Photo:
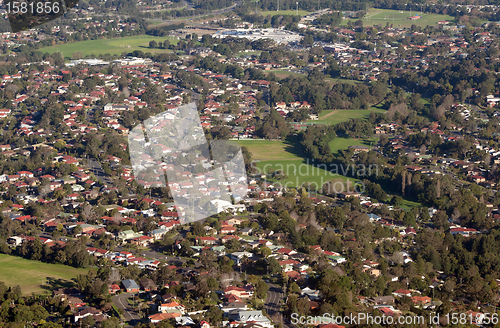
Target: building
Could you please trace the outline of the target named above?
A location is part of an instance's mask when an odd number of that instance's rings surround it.
[[[130,279],[127,279],[122,281],[122,284],[126,292],[139,292],[140,288],[139,286],[134,280]]]
[[[244,325],[247,323],[254,323],[265,328],[271,328],[274,326],[271,322],[267,317],[263,315],[262,311],[250,310],[241,310],[233,313],[229,313],[229,319],[237,322]]]

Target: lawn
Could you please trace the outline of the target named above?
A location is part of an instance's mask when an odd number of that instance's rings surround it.
[[[272,15],[270,16],[281,15],[297,15],[297,14],[296,10],[282,10],[278,11],[258,11],[258,14],[265,16]],[[298,15],[301,16],[305,16],[309,14],[310,12],[308,11],[298,9]]]
[[[277,78],[282,79],[286,78],[290,76],[303,76],[307,75],[305,73],[301,73],[293,72],[288,70],[280,69],[277,69],[273,70],[265,71],[263,72],[267,75],[272,72],[273,73],[274,73]]]
[[[338,83],[356,84],[362,83],[361,81],[349,79],[343,78],[325,78],[325,81],[332,85],[332,86]]]
[[[75,58],[75,54],[83,57],[90,56],[95,56],[107,54],[114,55],[119,55],[125,52],[131,52],[135,50],[140,50],[144,52],[159,53],[169,52],[172,50],[164,49],[155,49],[149,48],[149,42],[153,40],[159,42],[163,42],[168,39],[172,45],[177,43],[177,39],[169,37],[158,37],[146,35],[137,35],[139,36],[134,36],[110,39],[103,39],[82,41],[69,43],[41,48],[40,51],[52,53],[57,52],[62,52],[63,57],[71,59]]]
[[[252,155],[252,159],[256,161],[254,165],[258,175],[270,173],[280,170],[287,176],[282,180],[269,179],[272,181],[276,181],[288,187],[296,187],[304,183],[313,183],[320,187],[326,182],[334,180],[338,180],[344,183],[348,180],[348,178],[338,174],[340,169],[336,167],[329,168],[327,167],[316,167],[310,164],[310,161],[304,159],[293,143],[289,143],[285,141],[273,140],[238,140],[238,145],[247,147]],[[349,178],[350,181],[354,183],[356,179]]]
[[[417,207],[422,207],[422,203],[412,201],[405,199],[404,198],[401,204],[401,207],[406,210],[408,210]]]
[[[367,119],[369,116],[371,111],[374,111],[376,113],[383,113],[386,111],[377,107],[373,107],[369,110],[325,110],[319,113],[319,120],[313,121],[311,120],[307,122],[318,124],[323,124],[332,125],[347,121],[350,119],[354,119],[358,118],[363,119]]]
[[[238,145],[247,147],[252,155],[252,160],[262,161],[285,160],[301,160],[302,158],[298,156],[298,151],[296,150],[294,145],[285,141],[273,140],[262,140],[241,140],[237,141]]]
[[[262,161],[255,163],[258,173],[268,173],[276,171],[280,171],[284,173],[286,177],[283,179],[276,181],[287,187],[297,187],[304,183],[309,183],[313,184],[319,188],[328,181],[340,181],[345,184],[348,180],[352,185],[359,180],[346,177],[336,173],[339,173],[341,169],[335,166],[330,167],[324,166],[320,167],[311,165],[309,161],[299,160],[293,160],[283,161],[275,160],[273,161]],[[269,181],[275,181],[277,180],[271,179]],[[344,190],[339,190],[340,192]]]
[[[330,141],[329,145],[331,150],[334,154],[339,152],[340,150],[344,150],[350,148],[348,147],[358,145],[363,146],[367,146],[371,147],[372,146],[376,143],[377,139],[376,137],[360,139],[354,138],[347,138],[337,137]]]
[[[88,269],[78,269],[73,267],[57,264],[50,264],[37,261],[28,260],[23,258],[4,254],[0,254],[0,281],[4,282],[7,286],[11,286],[20,285],[23,294],[28,295],[41,293],[45,290],[49,290],[53,288],[69,287],[73,285],[72,279],[78,275],[87,273]]]
[[[244,51],[241,51],[237,54],[235,55],[238,57],[242,57],[254,55],[259,56],[261,52],[260,50],[250,51],[242,50]]]
[[[382,9],[370,9],[366,15],[362,19],[364,26],[369,26],[380,25],[384,26],[388,23],[393,25],[395,27],[410,27],[413,25],[424,27],[429,25],[433,26],[437,25],[439,21],[447,21],[454,22],[454,17],[448,15],[432,14],[424,13],[416,11],[405,11]],[[415,20],[409,20],[408,17],[416,15],[420,16],[422,18]],[[348,20],[343,20],[342,24],[347,24]],[[350,19],[353,21],[356,19]]]

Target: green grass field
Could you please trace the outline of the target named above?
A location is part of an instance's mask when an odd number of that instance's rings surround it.
[[[412,201],[405,199],[404,199],[401,205],[402,208],[406,210],[408,210],[417,207],[422,207],[422,203]]]
[[[287,142],[276,140],[238,140],[238,145],[247,147],[252,155],[252,159],[257,161],[254,165],[259,175],[270,173],[280,170],[286,175],[286,178],[279,180],[272,180],[288,187],[296,187],[308,182],[313,183],[320,187],[325,183],[334,180],[345,182],[349,180],[354,184],[357,180],[339,175],[333,167],[330,171],[327,167],[315,167],[301,157],[300,153],[293,144]]]
[[[263,161],[284,160],[301,160],[296,149],[295,150],[295,145],[289,143],[285,141],[273,140],[237,140],[238,145],[247,147],[251,154],[253,160]]]
[[[364,26],[369,26],[380,25],[384,26],[388,23],[393,25],[395,27],[410,27],[413,25],[425,27],[429,25],[433,26],[438,24],[439,21],[447,21],[454,22],[454,17],[447,15],[431,14],[413,11],[405,11],[381,9],[370,9],[367,14],[362,19]],[[408,17],[416,15],[422,16],[421,18],[416,20],[409,20]],[[341,23],[345,25],[349,20],[346,19]],[[354,19],[350,20],[354,22]]]
[[[325,81],[332,85],[332,86],[339,83],[356,84],[363,83],[362,81],[354,80],[343,78],[325,78]]]
[[[366,146],[370,147],[376,144],[377,138],[375,137],[362,139],[352,138],[344,138],[338,137],[334,139],[329,143],[329,145],[331,150],[334,154],[339,152],[340,150],[344,150],[350,148],[348,147],[358,145],[361,146]]]
[[[296,187],[306,183],[310,183],[314,184],[319,188],[325,183],[332,181],[341,181],[345,183],[348,181],[355,183],[357,179],[350,178],[337,174],[336,168],[320,167],[316,167],[303,160],[270,160],[266,161],[257,162],[255,166],[260,174],[270,173],[278,170],[284,173],[286,177],[283,179],[276,181],[287,187]]]
[[[293,76],[304,76],[307,74],[292,72],[287,70],[281,69],[276,69],[274,70],[265,71],[263,72],[267,75],[272,72],[273,74],[274,72],[275,76],[281,79],[288,78],[286,77]]]
[[[20,285],[23,295],[28,295],[41,293],[45,290],[63,287],[68,287],[73,285],[72,279],[80,274],[84,274],[89,270],[85,269],[78,269],[73,267],[57,264],[50,264],[37,261],[33,261],[14,256],[4,254],[0,254],[0,281],[4,282],[7,286],[11,286]]]
[[[79,54],[84,57],[93,55],[95,56],[107,54],[114,55],[119,55],[125,52],[131,52],[135,50],[140,50],[144,52],[159,53],[169,52],[172,50],[164,49],[153,49],[149,48],[149,42],[153,40],[159,42],[163,42],[168,39],[172,45],[177,43],[177,39],[169,37],[157,37],[146,35],[137,36],[109,39],[105,39],[81,41],[41,48],[40,51],[49,53],[60,52],[62,53],[63,57],[71,59],[75,58],[75,54]]]
[[[317,124],[323,124],[332,125],[347,121],[350,119],[354,119],[358,118],[363,119],[367,119],[369,116],[371,111],[374,111],[376,113],[383,113],[386,111],[377,107],[373,107],[369,110],[326,110],[322,111],[319,115],[319,120],[313,121],[312,120],[308,121]]]
[[[265,16],[272,15],[270,16],[279,15],[297,15],[297,14],[296,10],[282,10],[278,11],[258,11],[258,14]],[[308,11],[298,9],[298,15],[301,16],[305,16],[309,14],[310,12]]]

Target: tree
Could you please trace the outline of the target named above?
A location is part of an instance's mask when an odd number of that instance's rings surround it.
[[[256,293],[257,297],[261,299],[265,299],[267,296],[267,291],[269,290],[269,286],[261,279],[260,279],[257,284],[256,289]]]
[[[102,323],[102,327],[105,328],[119,328],[120,326],[120,319],[116,317],[111,317],[109,318],[103,322]]]
[[[83,317],[82,323],[82,327],[87,328],[93,327],[95,324],[95,318],[91,315],[84,318]]]
[[[158,45],[157,41],[153,40],[149,42],[149,47],[154,49],[158,47]]]
[[[268,258],[268,263],[269,273],[274,274],[279,273],[283,270],[281,270],[281,266],[277,260],[275,258],[271,257],[272,258]]]
[[[289,289],[289,293],[300,294],[300,288],[296,282],[292,282],[290,285]]]
[[[208,320],[211,325],[216,326],[222,323],[222,321],[224,313],[218,306],[210,306],[205,314]]]
[[[313,45],[314,41],[314,39],[312,35],[310,34],[306,34],[300,42],[301,44],[302,45],[306,47],[311,47]]]
[[[272,252],[270,248],[265,246],[263,247],[261,247],[260,251],[262,256],[265,258],[267,258],[270,254],[271,256]]]

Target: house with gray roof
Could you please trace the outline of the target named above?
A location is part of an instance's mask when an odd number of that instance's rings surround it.
[[[127,292],[138,292],[140,288],[139,286],[134,280],[130,279],[127,279],[122,281],[122,284],[124,288]]]

